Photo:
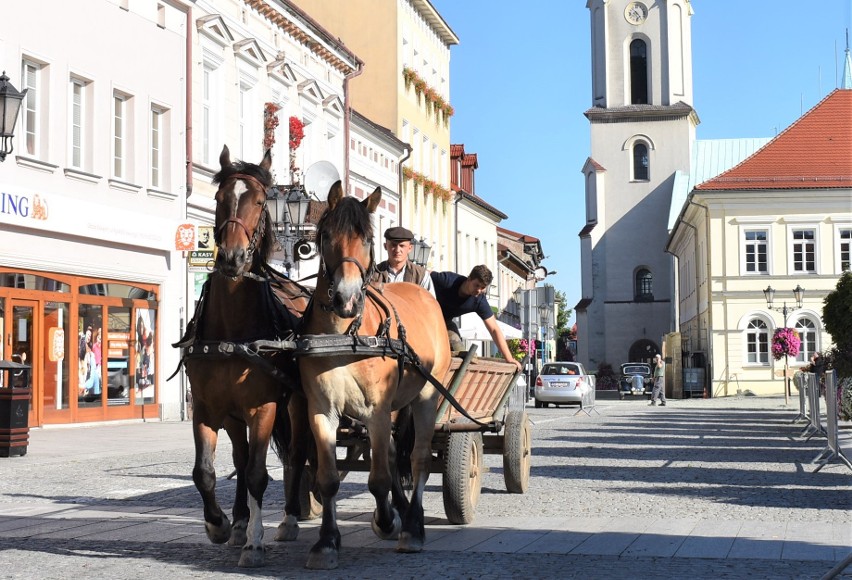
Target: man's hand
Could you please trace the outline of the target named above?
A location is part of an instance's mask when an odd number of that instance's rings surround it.
[[[512,357],[513,358],[506,358],[507,362],[513,363],[517,368],[518,372],[523,370],[522,364],[517,360]]]

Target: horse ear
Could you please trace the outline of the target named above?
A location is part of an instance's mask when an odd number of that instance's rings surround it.
[[[362,202],[367,208],[370,213],[374,213],[379,205],[382,195],[381,187],[377,187],[371,195],[367,199]]]
[[[342,182],[338,179],[331,187],[328,194],[327,200],[329,207],[329,209],[333,209],[340,201],[344,196],[342,185]]]
[[[267,149],[263,158],[260,164],[259,163],[260,167],[268,171],[270,169],[272,162],[271,150]]]
[[[223,169],[231,165],[229,148],[224,144],[219,160],[221,168]]]

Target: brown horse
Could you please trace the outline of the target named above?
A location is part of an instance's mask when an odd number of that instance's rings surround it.
[[[232,163],[227,145],[220,156],[221,169],[213,179],[217,183],[215,237],[218,248],[214,271],[210,274],[189,330],[180,345],[185,347],[184,362],[192,390],[195,457],[193,480],[203,500],[206,533],[212,542],[243,546],[239,566],[258,566],[263,564],[264,556],[261,510],[264,492],[268,482],[266,458],[275,423],[288,420],[283,406],[288,396],[298,385],[298,370],[291,353],[280,349],[267,356],[260,354],[261,346],[290,338],[300,315],[305,311],[309,295],[302,287],[274,273],[266,264],[276,242],[267,206],[267,189],[272,186],[271,157],[268,151],[259,165],[241,162]],[[213,462],[220,428],[225,428],[232,442],[237,481],[232,525],[218,503],[215,495],[216,477]]]
[[[327,209],[317,225],[317,240],[321,264],[316,290],[303,323],[305,341],[316,335],[337,335],[357,341],[356,336],[386,338],[390,344],[403,345],[404,355],[390,356],[346,353],[316,356],[300,354],[299,365],[308,407],[308,417],[317,445],[317,484],[324,508],[318,542],[311,548],[307,568],[328,569],[336,568],[341,538],[336,519],[335,499],[340,481],[336,465],[336,434],[340,418],[345,415],[365,423],[369,432],[371,467],[367,485],[377,501],[372,523],[373,530],[381,539],[399,538],[397,551],[420,552],[424,542],[424,518],[422,498],[428,476],[438,397],[437,391],[414,366],[418,359],[423,371],[443,379],[451,361],[448,338],[440,307],[430,294],[415,284],[395,283],[378,288],[368,285],[374,268],[373,231],[370,216],[382,200],[380,188],[362,202],[344,195],[339,180],[330,190]],[[409,504],[392,472],[394,459],[391,412],[410,405],[416,437],[411,455],[413,490]],[[378,342],[361,338],[362,345]]]

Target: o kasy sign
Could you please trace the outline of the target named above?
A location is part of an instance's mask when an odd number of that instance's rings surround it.
[[[213,241],[213,226],[199,226],[189,223],[179,224],[175,233],[175,250],[185,252],[188,263],[189,271],[202,272],[211,270],[215,259],[215,245]]]

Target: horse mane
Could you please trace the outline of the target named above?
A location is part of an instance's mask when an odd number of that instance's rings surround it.
[[[332,232],[343,235],[353,235],[369,240],[373,238],[373,227],[370,214],[360,201],[353,197],[343,197],[334,208],[330,208],[325,211],[317,223],[317,230],[319,237],[325,232]]]
[[[220,185],[236,174],[248,175],[256,179],[267,189],[273,186],[273,178],[271,172],[256,164],[237,160],[215,174],[212,179],[213,184]],[[275,235],[275,230],[268,209],[264,208],[265,216],[264,229],[261,233],[260,244],[256,251],[260,260],[256,260],[251,271],[257,270],[261,265],[267,264],[275,249],[277,242]]]

